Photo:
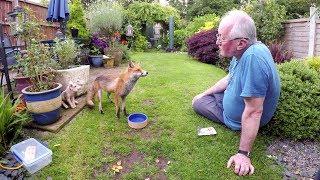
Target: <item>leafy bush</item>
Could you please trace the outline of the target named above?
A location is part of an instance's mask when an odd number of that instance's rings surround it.
[[[274,42],[269,45],[269,49],[275,62],[278,64],[283,63],[292,59],[293,55],[292,51],[290,51],[286,50],[283,42]]]
[[[211,26],[211,29],[215,29],[217,28],[220,21],[220,17],[215,14],[207,14],[202,16],[194,18],[187,26],[185,29],[186,33],[187,33],[187,37],[189,37],[196,33],[196,32],[200,32],[201,30],[205,30],[204,28],[209,25]]]
[[[191,37],[187,40],[188,54],[200,61],[205,63],[212,64],[216,64],[219,59],[218,48],[216,44],[216,38],[217,30],[210,30],[208,31],[204,31],[196,34]]]
[[[63,40],[55,39],[55,45],[53,49],[58,58],[58,62],[61,68],[63,69],[67,69],[77,64],[76,59],[79,54],[80,54],[80,50],[78,46],[74,41],[73,39],[67,38]]]
[[[220,18],[214,14],[209,14],[199,17],[196,18],[191,22],[184,28],[180,29],[174,31],[174,47],[177,48],[181,48],[182,50],[186,50],[186,42],[187,38],[188,38],[197,32],[204,31],[205,31],[216,28],[218,25]]]
[[[146,37],[142,36],[142,35],[137,33],[135,36],[134,41],[132,45],[133,50],[136,51],[141,52],[147,49],[148,42],[147,41]]]
[[[128,60],[132,59],[130,57],[130,53],[127,45],[125,45],[121,44],[120,47],[123,54],[121,63],[125,63],[130,61]]]
[[[278,68],[281,79],[281,93],[277,110],[273,119],[269,124],[268,128],[271,133],[277,135],[292,138],[297,140],[306,138],[313,139],[319,138],[320,134],[320,119],[319,121],[320,113],[320,76],[316,71],[310,68],[300,61],[295,60],[278,65]]]
[[[80,0],[73,0],[70,7],[70,19],[67,21],[67,25],[68,29],[75,28],[79,30],[79,37],[82,38],[86,39],[89,38],[89,33],[86,27],[86,24],[84,14],[84,9],[82,4]]]
[[[216,63],[217,66],[227,72],[228,72],[230,63],[230,58],[228,58],[220,57],[220,58]]]
[[[118,31],[121,29],[123,21],[123,8],[118,4],[114,2],[102,1],[96,1],[89,6],[87,12],[86,11],[86,16],[88,20],[87,25],[91,33],[99,32],[101,34],[105,36],[109,36]]]
[[[181,29],[179,30],[175,30],[174,33],[174,47],[184,49],[186,49],[185,46],[186,48],[186,44],[187,32],[185,30]]]
[[[9,95],[5,95],[2,89],[0,91],[0,145],[1,143],[0,150],[0,155],[10,147],[12,142],[18,137],[22,128],[23,124],[24,124],[28,121],[28,117],[25,111],[16,111],[19,103],[19,99],[12,105],[10,100]]]
[[[284,28],[282,24],[286,19],[286,11],[284,6],[280,5],[277,4],[275,0],[268,0],[264,1],[248,1],[248,3],[244,5],[244,10],[254,19],[257,29],[257,31],[258,39],[266,43],[272,42],[273,40],[281,38],[284,32]]]
[[[320,58],[319,56],[317,57],[308,58],[306,62],[307,62],[307,64],[311,67],[309,68],[315,69],[319,74],[320,72]]]

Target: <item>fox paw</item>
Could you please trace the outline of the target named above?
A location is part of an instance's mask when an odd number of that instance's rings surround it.
[[[101,114],[104,114],[103,110],[99,110]]]

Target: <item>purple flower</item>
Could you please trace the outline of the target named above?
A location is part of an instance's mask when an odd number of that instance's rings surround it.
[[[102,38],[100,38],[96,35],[93,35],[92,39],[91,40],[92,45],[93,45],[98,48],[102,51],[106,48],[108,47],[108,45],[107,41]]]

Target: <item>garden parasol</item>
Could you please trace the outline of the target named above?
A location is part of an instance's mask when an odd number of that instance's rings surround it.
[[[48,12],[47,19],[45,20],[52,22],[59,22],[60,24],[60,29],[63,34],[65,34],[66,24],[66,22],[69,18],[69,12],[67,0],[50,0],[50,2],[48,8]]]

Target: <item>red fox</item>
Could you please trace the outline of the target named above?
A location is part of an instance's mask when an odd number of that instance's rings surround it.
[[[99,110],[101,114],[103,114],[102,105],[102,90],[106,91],[108,99],[112,102],[110,98],[110,94],[114,92],[114,100],[117,118],[120,118],[119,98],[121,98],[121,109],[124,115],[128,116],[125,105],[127,96],[131,91],[139,78],[142,77],[147,76],[148,72],[142,69],[139,64],[135,64],[130,61],[128,67],[121,73],[119,77],[113,79],[110,77],[103,75],[96,78],[88,90],[87,99],[87,104],[90,108],[94,106],[92,99],[97,95],[99,102]]]

